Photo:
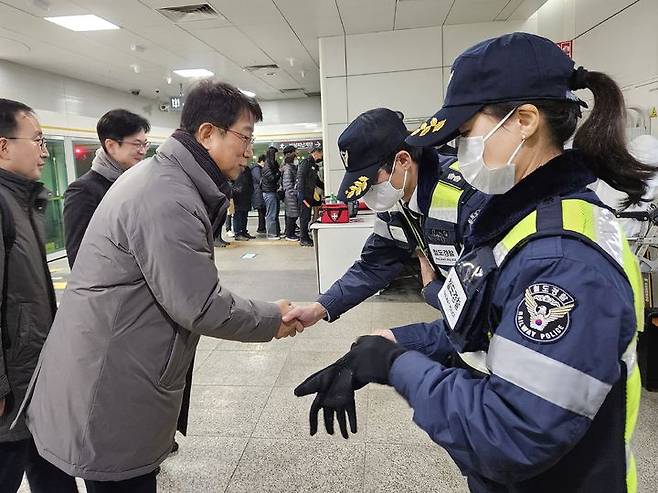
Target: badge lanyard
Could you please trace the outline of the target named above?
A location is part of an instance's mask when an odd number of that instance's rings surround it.
[[[422,235],[420,235],[416,228],[413,220],[409,216],[402,201],[399,201],[400,209],[412,232],[417,242],[418,246],[423,254],[429,261],[430,257],[431,259],[429,250],[427,245]],[[436,274],[436,270],[432,262],[430,260],[429,265]]]

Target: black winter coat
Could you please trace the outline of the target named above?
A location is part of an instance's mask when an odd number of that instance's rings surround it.
[[[94,213],[100,202],[113,183],[96,171],[90,170],[70,184],[64,195],[64,207],[63,211],[65,242],[69,266],[72,268],[85,232]]]
[[[262,170],[261,187],[263,193],[270,192],[277,192],[279,189],[281,174],[280,169],[278,163],[267,163]]]
[[[232,194],[235,210],[240,211],[249,211],[251,208],[251,201],[253,190],[253,188],[251,172],[249,168],[245,168],[233,184],[232,190]]]
[[[282,175],[282,186],[285,194],[284,198],[285,212],[288,217],[299,217],[299,208],[297,194],[297,188],[296,184],[297,178],[298,166],[292,163],[286,163],[283,168]]]
[[[297,182],[298,197],[302,200],[306,200],[309,204],[313,204],[313,199],[315,187],[318,187],[324,189],[324,185],[318,175],[319,167],[312,156],[309,155],[307,158],[302,161],[298,167]]]
[[[260,209],[265,207],[264,199],[262,193],[261,185],[262,171],[262,167],[256,163],[251,169],[252,181],[253,186],[252,201],[252,207],[255,209]]]
[[[31,435],[25,425],[24,418],[20,418],[13,430],[9,430],[11,423],[15,419],[38,360],[41,349],[49,332],[56,310],[55,294],[46,260],[45,243],[45,214],[49,193],[41,183],[28,180],[10,172],[0,169],[0,190],[15,227],[15,240],[6,260],[4,234],[0,246],[0,281],[7,275],[6,294],[2,283],[0,302],[6,325],[3,329],[0,345],[0,398],[5,398],[5,413],[0,419],[0,443],[25,439]]]

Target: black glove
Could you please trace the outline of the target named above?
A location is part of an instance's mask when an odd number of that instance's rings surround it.
[[[396,358],[408,350],[404,347],[383,337],[374,335],[359,337],[345,357],[348,357],[348,365],[354,370],[354,380],[363,386],[369,383],[376,383],[389,385],[389,371]]]
[[[334,435],[334,413],[338,421],[342,436],[348,438],[346,415],[349,422],[352,433],[357,433],[357,422],[354,391],[361,387],[354,382],[352,370],[346,364],[346,355],[333,364],[315,373],[309,377],[295,389],[294,394],[299,397],[315,393],[317,394],[311,406],[309,417],[310,427],[310,435],[313,436],[317,432],[319,411],[322,409],[327,433]]]
[[[297,397],[318,393],[310,409],[310,435],[317,433],[318,415],[321,408],[324,414],[325,428],[330,435],[334,433],[334,412],[339,423],[342,436],[348,439],[346,416],[349,420],[352,433],[357,433],[357,423],[354,391],[359,389],[371,382],[388,384],[388,372],[394,360],[400,355],[406,351],[403,347],[379,336],[364,336],[359,338],[348,353],[333,364],[309,377],[295,389],[294,393]]]

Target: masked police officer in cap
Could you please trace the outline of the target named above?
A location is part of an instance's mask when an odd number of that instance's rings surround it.
[[[338,193],[338,199],[347,202],[362,199],[369,208],[377,212],[373,233],[364,246],[360,259],[313,304],[294,308],[289,314],[290,319],[298,319],[307,327],[322,319],[334,322],[339,316],[385,287],[399,275],[406,262],[418,251],[424,285],[423,294],[428,302],[438,308],[437,294],[442,285],[443,276],[454,263],[460,250],[464,231],[487,196],[469,186],[461,177],[455,157],[441,155],[434,148],[409,145],[404,142],[409,134],[403,122],[403,114],[386,108],[377,108],[359,115],[338,138],[338,146],[346,171]]]
[[[472,186],[491,194],[467,234],[461,254],[438,295],[444,319],[428,324],[417,324],[359,338],[345,357],[309,378],[295,390],[297,395],[318,393],[311,410],[311,432],[317,430],[317,413],[322,408],[329,433],[333,431],[334,412],[346,436],[346,416],[356,432],[354,391],[371,382],[392,385],[414,409],[414,421],[451,455],[475,492],[637,492],[637,476],[631,444],[640,401],[640,377],[636,359],[636,336],[643,323],[643,289],[638,264],[611,210],[605,207],[589,186],[599,178],[628,195],[627,205],[640,202],[654,169],[632,158],[625,145],[624,100],[618,85],[605,74],[574,67],[573,61],[548,39],[525,33],[513,33],[478,43],[455,60],[443,108],[406,141],[411,145],[438,145],[459,136],[458,151],[461,173]],[[449,355],[461,350],[486,350],[486,374],[451,366]],[[571,91],[587,88],[594,95],[594,108],[576,132],[582,102]],[[572,150],[564,151],[564,144],[576,131]],[[437,132],[422,133],[429,127],[440,127]]]

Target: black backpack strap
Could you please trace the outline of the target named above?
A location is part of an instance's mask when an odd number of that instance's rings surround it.
[[[2,222],[2,231],[4,247],[4,263],[2,293],[2,304],[0,310],[0,325],[3,347],[7,348],[7,307],[8,273],[8,262],[10,251],[14,244],[16,237],[16,233],[14,219],[4,195],[0,192],[0,215]]]

